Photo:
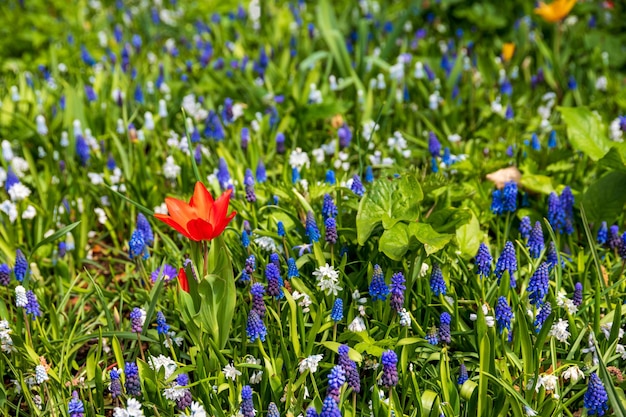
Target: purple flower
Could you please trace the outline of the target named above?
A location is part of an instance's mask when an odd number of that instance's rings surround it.
[[[608,245],[610,249],[614,249],[618,248],[621,244],[621,238],[619,232],[619,227],[616,225],[612,225],[609,229]]]
[[[149,255],[148,248],[145,242],[143,234],[139,229],[135,229],[133,232],[129,241],[129,255],[131,260],[140,257],[144,260],[148,259]]]
[[[256,311],[252,309],[249,314],[247,322],[246,331],[247,335],[251,342],[253,342],[259,339],[264,342],[267,334],[266,327]]]
[[[324,219],[326,219],[330,217],[336,217],[338,213],[337,208],[330,194],[325,194],[323,199],[322,210],[322,214]]]
[[[435,133],[431,131],[429,134],[428,145],[428,149],[432,157],[437,157],[440,155],[441,151],[441,145]]]
[[[352,133],[347,124],[344,123],[340,128],[339,126],[338,132],[339,144],[341,148],[345,148],[349,146],[352,138]]]
[[[8,286],[10,282],[10,276],[11,270],[8,264],[4,263],[0,265],[0,285],[4,286]]]
[[[331,244],[335,244],[338,240],[338,236],[335,218],[331,217],[330,217],[325,220],[325,241]]]
[[[339,402],[341,387],[345,384],[346,380],[345,374],[343,369],[340,365],[335,365],[331,370],[328,376],[328,383],[327,396],[333,398],[337,403]]]
[[[246,201],[252,203],[256,202],[257,199],[254,187],[254,179],[253,175],[252,170],[248,168],[245,172],[244,180],[245,190],[246,196],[245,194]]]
[[[393,275],[391,279],[390,291],[391,295],[390,300],[390,305],[392,309],[399,313],[402,309],[404,304],[404,293],[406,289],[404,276],[401,271]]]
[[[85,411],[83,403],[79,398],[77,391],[73,391],[72,395],[72,399],[68,402],[68,412],[71,417],[84,417]]]
[[[166,335],[169,330],[170,326],[166,323],[166,319],[164,315],[160,310],[156,315],[157,333],[161,335]]]
[[[39,303],[35,294],[31,289],[26,292],[27,303],[24,308],[27,314],[32,315],[33,321],[36,317],[40,317],[42,315],[40,309]]]
[[[273,263],[269,263],[266,267],[265,272],[266,279],[268,280],[267,293],[269,296],[276,297],[277,300],[284,297],[283,291],[281,287],[281,280],[280,271],[278,267]]]
[[[397,363],[398,359],[396,353],[392,350],[386,350],[382,355],[381,361],[383,368],[381,378],[379,382],[380,385],[386,388],[394,387],[398,384],[398,380]]]
[[[491,265],[493,259],[491,255],[488,247],[483,243],[481,243],[477,254],[475,259],[475,263],[477,268],[477,274],[483,278],[488,277],[491,273]]]
[[[111,393],[112,398],[114,399],[120,397],[122,394],[122,389],[119,372],[117,368],[113,368],[110,372],[110,377],[111,381],[109,389]]]
[[[530,219],[528,216],[524,216],[521,220],[519,228],[520,235],[522,239],[529,239],[532,228]]]
[[[508,271],[510,276],[510,286],[515,289],[516,283],[514,276],[514,272],[516,272],[518,267],[517,264],[517,260],[515,250],[512,242],[507,241],[504,248],[497,261],[496,266],[494,272],[498,279],[498,285],[505,271]]]
[[[498,325],[498,330],[501,335],[505,328],[510,331],[511,329],[511,321],[513,317],[513,313],[511,308],[508,303],[505,297],[501,296],[498,299],[495,309],[495,319]]]
[[[379,265],[375,265],[373,269],[373,273],[372,280],[369,286],[369,293],[372,298],[372,301],[380,300],[385,301],[389,293],[389,289],[385,282],[383,271]]]
[[[566,221],[565,214],[560,200],[556,193],[552,192],[548,198],[548,213],[547,218],[554,231],[561,233],[563,233]]]
[[[582,304],[583,298],[583,285],[579,282],[575,283],[575,288],[573,296],[573,302],[578,308]]]
[[[131,311],[130,315],[131,327],[131,331],[137,333],[141,333],[143,329],[144,317],[142,309],[136,307]]]
[[[590,376],[588,386],[584,396],[584,407],[588,409],[588,415],[595,415],[602,416],[609,410],[608,396],[605,387],[595,371]]]
[[[331,396],[327,396],[324,400],[322,410],[319,417],[342,417],[341,413],[335,400]],[[307,409],[307,415],[309,413]]]
[[[535,320],[534,324],[536,329],[535,328],[536,333],[539,333],[543,325],[549,316],[551,312],[551,306],[550,302],[546,302],[541,308],[536,317]]]
[[[330,316],[331,318],[335,323],[341,321],[343,318],[343,301],[341,298],[337,298],[334,302],[331,312]]]
[[[463,385],[469,378],[468,374],[467,369],[464,363],[461,363],[459,369],[459,375],[457,380],[457,384],[459,385]]]
[[[351,185],[351,191],[359,197],[363,196],[365,192],[365,189],[361,181],[360,177],[356,174],[354,174],[352,180],[353,178],[353,181]]]
[[[250,289],[250,293],[252,297],[252,309],[257,313],[260,318],[263,318],[266,312],[266,307],[264,302],[263,297],[265,293],[265,287],[260,283],[253,283]]]
[[[218,115],[213,111],[211,110],[208,115],[205,121],[205,125],[204,136],[215,141],[220,141],[225,138],[225,134],[224,129]]]
[[[529,299],[532,304],[536,306],[540,306],[543,302],[545,298],[548,293],[549,287],[549,270],[547,262],[543,262],[537,269],[534,273],[530,279],[527,290],[529,294]]]
[[[137,216],[137,222],[136,220],[137,228],[143,235],[144,240],[146,245],[152,246],[154,242],[154,237],[152,229],[149,223],[144,214],[140,213]]]
[[[440,317],[439,338],[442,343],[447,344],[451,344],[451,339],[450,326],[452,319],[449,313],[443,312]]]
[[[176,268],[168,264],[164,264],[163,266],[158,268],[151,273],[151,282],[156,283],[159,278],[163,279],[166,284],[178,276],[178,272]]]
[[[344,344],[339,346],[338,351],[338,363],[343,369],[346,377],[346,381],[349,387],[352,388],[353,392],[358,393],[360,392],[360,380],[358,370],[355,362],[350,359],[349,354],[349,347]]]
[[[437,263],[433,263],[431,275],[430,280],[430,286],[434,296],[438,297],[440,294],[445,295],[447,291],[446,285],[441,269]]]
[[[14,270],[15,278],[21,283],[25,279],[28,269],[28,263],[23,253],[20,249],[16,249],[16,255],[15,259]]]
[[[502,199],[503,211],[508,212],[515,212],[517,208],[517,197],[518,189],[516,181],[510,181],[505,183],[504,187],[502,191]]]
[[[125,387],[127,395],[136,396],[141,395],[141,386],[139,377],[138,372],[138,368],[136,364],[131,362],[126,362],[125,367],[126,380],[125,381]]]
[[[249,385],[245,385],[242,389],[241,394],[242,401],[240,410],[241,414],[245,417],[255,417],[256,413],[254,406],[252,396],[253,398],[253,393],[251,388]]]
[[[314,217],[313,212],[309,211],[306,218],[306,233],[310,240],[311,245],[312,244],[319,241],[320,237],[320,232]]]
[[[544,248],[544,239],[541,224],[538,220],[531,231],[529,239],[527,245],[529,249],[530,256],[534,259],[538,259],[541,253]]]

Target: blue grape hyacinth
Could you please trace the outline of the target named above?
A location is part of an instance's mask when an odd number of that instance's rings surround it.
[[[475,258],[476,270],[477,274],[482,278],[488,277],[491,273],[491,266],[493,258],[490,253],[489,249],[486,244],[481,242],[479,248],[478,252]]]
[[[516,255],[514,247],[512,242],[507,241],[504,248],[497,261],[496,266],[494,271],[498,279],[498,285],[505,271],[508,271],[510,275],[510,286],[515,289],[516,283],[514,276],[514,272],[516,272],[518,268]]]
[[[432,269],[430,280],[430,286],[434,296],[445,295],[447,291],[446,283],[445,282],[441,269],[438,264],[434,263]]]
[[[496,304],[495,311],[495,318],[499,332],[501,335],[504,329],[511,330],[511,321],[513,317],[513,312],[506,299],[504,296],[500,296]]]
[[[383,387],[388,388],[395,387],[398,382],[398,378],[397,365],[398,359],[396,353],[392,350],[388,350],[382,353],[381,361],[383,368],[380,383]]]
[[[539,333],[545,322],[551,313],[551,303],[549,302],[545,302],[538,313],[537,313],[534,324],[536,333]]]
[[[588,386],[584,396],[584,407],[588,409],[588,415],[594,415],[603,416],[609,409],[608,397],[607,392],[602,382],[595,371],[590,376]]]
[[[530,256],[534,259],[538,259],[540,256],[544,248],[544,238],[541,223],[537,221],[531,231],[529,239],[527,244],[529,251]]]
[[[519,228],[520,236],[523,239],[529,239],[532,228],[530,219],[528,216],[524,216],[521,220]]]
[[[548,293],[549,287],[549,270],[547,262],[543,262],[537,269],[534,273],[530,279],[527,290],[529,297],[530,303],[536,306],[540,306],[543,302],[545,298]]]
[[[373,269],[372,281],[370,282],[369,289],[369,293],[372,298],[372,301],[380,300],[382,301],[386,300],[387,296],[389,293],[389,288],[385,282],[384,275],[382,269],[379,265],[375,265]]]

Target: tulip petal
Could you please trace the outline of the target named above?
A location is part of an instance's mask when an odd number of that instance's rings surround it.
[[[159,220],[160,220],[176,230],[183,235],[188,238],[192,238],[191,237],[189,233],[185,228],[184,226],[178,223],[171,217],[167,215],[160,214],[156,214],[153,216]]]
[[[202,182],[198,181],[195,186],[193,195],[191,198],[189,205],[195,209],[200,218],[208,220],[210,210],[214,203],[213,197],[207,189]]]
[[[217,199],[211,208],[209,213],[208,220],[211,224],[217,224],[225,218],[228,209],[230,198],[232,193],[232,189],[228,189]]]
[[[177,223],[181,225],[184,225],[191,219],[198,217],[196,212],[194,208],[184,201],[172,198],[166,198],[165,202],[167,206],[170,217]]]
[[[203,219],[197,218],[189,221],[186,226],[192,239],[196,241],[207,240],[211,240],[219,234],[215,234],[213,225]]]
[[[227,216],[220,219],[217,223],[213,225],[213,232],[215,236],[219,236],[224,230],[237,213],[234,211]]]

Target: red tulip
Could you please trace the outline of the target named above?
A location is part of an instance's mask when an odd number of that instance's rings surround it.
[[[195,186],[194,193],[188,204],[184,201],[172,198],[166,198],[165,201],[168,209],[169,215],[155,214],[156,218],[162,221],[192,240],[197,241],[211,240],[220,235],[235,215],[234,211],[227,215],[230,198],[232,190],[228,190],[224,193],[215,201],[204,185],[198,181]]]
[[[181,289],[186,292],[189,293],[189,285],[186,273],[184,268],[180,268],[179,270],[178,279],[179,284]]]

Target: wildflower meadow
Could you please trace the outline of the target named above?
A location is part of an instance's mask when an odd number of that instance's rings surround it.
[[[626,46],[625,3],[607,0],[497,1],[270,0],[212,1],[154,0],[3,0],[0,13],[0,414],[8,416],[219,417],[626,416],[625,268],[626,264]]]

